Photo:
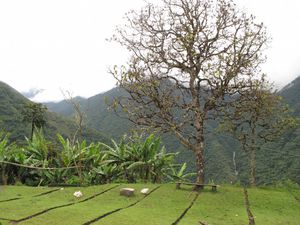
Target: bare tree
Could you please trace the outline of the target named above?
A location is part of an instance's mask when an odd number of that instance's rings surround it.
[[[74,149],[77,141],[82,139],[82,134],[84,126],[84,112],[82,111],[80,103],[73,98],[72,94],[68,91],[65,92],[61,91],[66,101],[70,104],[71,104],[74,110],[75,116],[74,114],[74,119],[76,126],[76,132],[75,130],[71,143],[72,146]],[[78,159],[78,164],[74,158],[74,162],[79,178],[81,183],[83,183],[82,168],[82,163],[81,154],[78,154],[79,158]]]
[[[131,11],[126,15],[127,21],[124,26],[119,27],[112,39],[128,49],[132,54],[127,66],[115,67],[111,72],[118,81],[119,86],[127,91],[129,95],[116,99],[115,106],[121,106],[131,121],[139,125],[156,129],[160,131],[173,133],[183,145],[194,152],[196,158],[197,174],[197,182],[204,182],[204,141],[205,137],[204,128],[207,120],[214,119],[221,113],[231,96],[242,93],[251,87],[261,77],[260,64],[266,60],[262,52],[268,40],[264,25],[255,23],[255,18],[239,11],[231,0],[162,0],[162,4],[158,7],[150,3],[139,11]]]
[[[76,130],[71,141],[72,141],[72,145],[75,145],[76,140],[78,139],[82,139],[82,135],[84,124],[83,126],[84,118],[85,116],[83,111],[82,111],[80,103],[75,99],[73,98],[72,94],[68,91],[65,92],[61,90],[62,95],[63,94],[65,101],[72,105],[75,115],[74,114],[74,119],[76,126]]]

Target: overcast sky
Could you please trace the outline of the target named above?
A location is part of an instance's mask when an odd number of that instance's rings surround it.
[[[110,0],[106,1],[94,0],[25,0],[0,0],[0,80],[7,83],[19,91],[25,92],[33,88],[45,90],[33,99],[39,101],[56,101],[64,98],[59,90],[67,90],[76,95],[87,97],[109,90],[114,86],[115,82],[112,77],[107,71],[109,66],[125,63],[127,56],[125,50],[116,45],[106,41],[113,33],[116,25],[121,24],[124,13],[130,10],[139,8],[144,4],[144,0]],[[285,85],[300,74],[300,0],[237,0],[239,7],[256,16],[258,20],[265,23],[268,29],[268,33],[273,40],[269,49],[266,53],[269,61],[264,65],[264,70],[279,87]]]

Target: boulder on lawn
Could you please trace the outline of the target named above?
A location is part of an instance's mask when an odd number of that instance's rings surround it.
[[[120,189],[120,195],[128,197],[135,195],[134,194],[135,189],[131,188],[124,188]]]

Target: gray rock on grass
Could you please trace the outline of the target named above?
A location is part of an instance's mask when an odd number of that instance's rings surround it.
[[[134,194],[135,189],[131,188],[124,188],[120,189],[120,195],[128,197],[135,195]]]

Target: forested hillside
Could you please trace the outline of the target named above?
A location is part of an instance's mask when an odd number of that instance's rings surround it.
[[[257,179],[259,184],[273,183],[274,181],[288,178],[296,182],[300,183],[300,127],[290,130],[274,143],[267,144],[258,152]],[[206,126],[207,139],[205,143],[206,149],[206,176],[208,180],[233,182],[238,179],[242,180],[246,180],[248,165],[246,158],[238,143],[233,139],[223,134],[218,133],[215,129],[216,125],[211,123]],[[105,99],[109,101],[116,96],[124,94],[117,87],[105,93],[100,94],[87,99],[79,98],[75,98],[81,105],[85,120],[84,123],[89,129],[84,130],[84,137],[88,140],[103,141],[107,142],[111,138],[118,140],[122,135],[130,133],[135,127],[127,120],[118,116],[113,112],[108,109]],[[22,113],[25,103],[31,102],[15,90],[4,83],[0,83],[0,123],[1,129],[11,133],[11,140],[20,143],[24,142],[24,137],[30,135],[30,124],[25,124],[22,120]],[[76,127],[74,123],[71,119],[74,115],[74,110],[71,104],[67,101],[63,101],[58,103],[47,103],[50,112],[46,112],[47,122],[45,129],[45,133],[47,137],[54,140],[57,132],[61,133],[64,137],[70,137],[74,134]],[[178,162],[188,162],[188,170],[192,171],[194,167],[194,163],[193,154],[185,149],[172,135],[162,135],[163,142],[166,146],[168,151],[173,152],[179,152],[177,159]],[[298,78],[279,92],[294,111],[296,116],[299,116],[300,108],[300,79]],[[236,168],[234,168],[233,157],[235,153]],[[60,116],[52,112],[57,112],[65,117],[69,117],[69,119]],[[238,177],[234,174],[238,171]]]
[[[113,97],[125,94],[119,88],[115,88],[107,92],[94,96],[85,100],[80,99],[79,103],[81,104],[83,112],[84,112],[87,125],[104,133],[111,138],[117,140],[125,134],[131,134],[129,133],[137,128],[132,123],[120,116],[116,115],[113,111],[109,110],[106,102],[110,102]],[[234,140],[228,141],[228,137],[224,137],[217,133],[211,124],[208,124],[206,130],[207,134],[206,145],[207,147],[205,152],[207,161],[206,166],[207,178],[211,180],[222,181],[235,181],[232,159],[232,152],[237,151],[237,144],[233,144]],[[178,152],[177,161],[181,163],[186,162],[188,163],[188,170],[194,171],[194,163],[193,154],[182,146],[176,138],[168,134],[163,134],[162,137],[163,142],[169,152]],[[52,103],[45,103],[49,109],[58,113],[62,111],[64,116],[71,116],[75,113],[71,105],[68,101],[65,100],[56,104]]]
[[[18,143],[24,143],[25,137],[30,137],[30,131],[31,127],[30,124],[23,122],[23,115],[22,113],[26,104],[30,103],[30,101],[14,89],[2,82],[0,82],[0,129],[10,133],[10,137],[11,141],[15,141]],[[52,140],[56,140],[56,133],[59,133],[66,137],[72,137],[76,129],[76,125],[72,120],[68,118],[64,118],[56,113],[47,111],[45,116],[46,122],[44,129],[45,134],[48,139]],[[83,135],[85,139],[92,140],[107,141],[108,139],[98,131],[89,128],[83,129]]]
[[[300,183],[300,168],[299,159],[300,151],[300,128],[291,130],[274,143],[266,144],[258,153],[258,183],[261,184],[271,183],[280,179],[291,179],[296,182]],[[206,126],[207,139],[205,145],[207,179],[218,181],[234,181],[237,179],[246,180],[248,165],[245,155],[236,141],[229,137],[216,131],[216,124],[210,123]],[[94,96],[85,100],[81,98],[77,99],[81,105],[85,115],[87,125],[104,133],[111,138],[119,139],[123,134],[129,133],[133,126],[130,122],[125,119],[118,117],[114,112],[109,111],[105,99],[109,101],[116,96],[124,94],[117,87],[107,92]],[[300,109],[300,78],[297,78],[280,92],[284,99],[295,112],[299,117]],[[170,135],[162,135],[164,143],[169,151],[176,152],[181,152],[176,159],[180,162],[188,162],[189,169],[193,171],[194,163],[193,154],[185,150],[177,140]],[[60,113],[66,116],[71,116],[74,112],[71,105],[66,101],[56,103],[46,103],[50,110]],[[235,153],[236,168],[234,168],[233,159]],[[234,174],[238,171],[238,177]]]

